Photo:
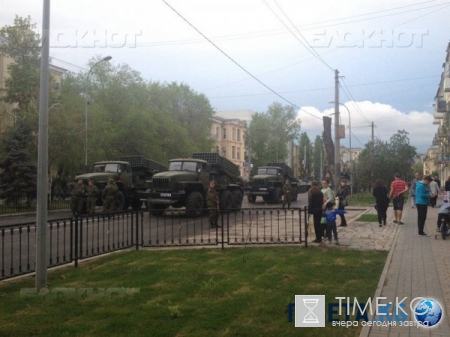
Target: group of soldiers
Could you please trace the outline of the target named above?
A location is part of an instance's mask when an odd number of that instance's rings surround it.
[[[85,185],[82,179],[79,179],[72,190],[71,195],[71,210],[73,215],[86,213],[91,214],[95,213],[96,200],[99,193],[99,189],[95,185],[93,180],[89,180],[88,186]],[[119,190],[116,184],[112,178],[110,178],[102,193],[103,208],[102,212],[111,212],[115,210],[116,206],[115,199],[116,201],[116,196]],[[84,211],[84,205],[86,205],[86,209]]]

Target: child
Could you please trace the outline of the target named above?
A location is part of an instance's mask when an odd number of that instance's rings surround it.
[[[327,233],[328,242],[331,243],[332,239],[331,238],[333,232],[336,246],[337,245],[339,245],[337,231],[336,220],[336,216],[339,214],[343,214],[347,213],[345,210],[333,209],[334,204],[331,202],[327,202],[326,207],[326,209],[324,213],[324,217],[326,218],[327,224],[327,229],[326,233]]]

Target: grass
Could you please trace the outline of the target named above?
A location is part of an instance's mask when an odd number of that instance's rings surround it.
[[[78,268],[69,267],[51,271],[48,278],[52,295],[57,287],[71,287],[77,289],[77,296],[20,296],[21,289],[34,287],[34,277],[0,284],[0,335],[21,336],[39,335],[50,336],[76,335],[82,336],[299,336],[357,336],[361,328],[350,328],[332,327],[329,322],[325,328],[295,328],[293,323],[288,322],[288,304],[293,303],[295,294],[311,295],[324,294],[327,302],[337,302],[334,298],[338,296],[357,297],[360,302],[373,296],[388,252],[376,251],[363,251],[315,247],[272,247],[231,248],[226,250],[210,249],[124,252],[82,263]],[[86,292],[81,288],[93,288],[96,293],[111,287],[138,288],[139,292],[133,294],[101,296]]]

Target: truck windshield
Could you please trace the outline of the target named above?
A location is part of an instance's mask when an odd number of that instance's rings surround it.
[[[115,173],[119,172],[118,171],[118,164],[114,163],[110,163],[105,165],[104,172]]]
[[[277,169],[273,168],[259,168],[257,172],[258,175],[268,174],[269,175],[277,175]]]
[[[191,162],[173,161],[175,162],[170,162],[169,167],[169,171],[183,171],[196,172],[197,166],[197,162]]]

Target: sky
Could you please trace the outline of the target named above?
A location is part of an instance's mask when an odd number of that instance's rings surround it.
[[[302,132],[307,132],[312,142],[322,131],[322,117],[334,113],[335,87],[335,70],[339,70],[339,102],[344,104],[340,110],[340,123],[348,127],[351,123],[352,147],[363,147],[371,138],[373,121],[375,137],[386,142],[399,130],[407,130],[412,145],[422,154],[428,149],[437,130],[437,125],[433,124],[434,102],[443,69],[450,32],[450,1],[396,0],[345,0],[341,1],[317,0],[308,2],[292,0],[130,0],[64,1],[51,1],[50,55],[52,63],[74,72],[88,72],[88,61],[95,56],[112,56],[112,64],[127,64],[148,81],[187,83],[195,92],[205,94],[216,111],[247,110],[264,113],[274,101],[294,106],[302,125]],[[0,15],[0,26],[12,25],[15,16],[30,16],[40,32],[42,28],[43,1],[3,0]],[[347,138],[341,140],[341,145],[350,146],[347,131]]]

